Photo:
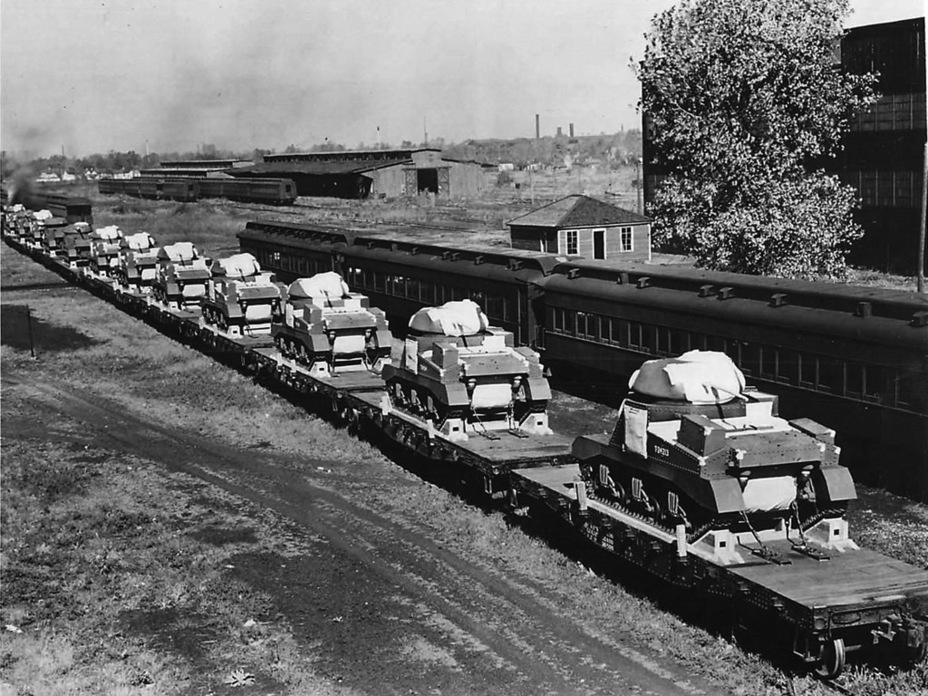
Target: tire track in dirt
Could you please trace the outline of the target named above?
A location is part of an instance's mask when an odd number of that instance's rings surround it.
[[[124,449],[206,481],[285,516],[344,551],[412,599],[448,621],[469,638],[470,645],[482,646],[495,659],[500,680],[529,693],[617,693],[699,694],[717,691],[679,669],[615,639],[602,639],[587,632],[536,585],[531,593],[524,592],[525,584],[456,554],[418,531],[355,504],[334,490],[308,481],[307,473],[296,470],[296,458],[266,452],[246,451],[148,421],[98,397],[83,394],[71,387],[3,378],[3,386],[46,403],[91,426],[100,436]],[[344,466],[340,463],[300,459],[301,468]]]

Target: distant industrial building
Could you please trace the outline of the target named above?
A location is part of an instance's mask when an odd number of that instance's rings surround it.
[[[473,197],[481,193],[486,183],[482,169],[478,163],[442,158],[440,150],[429,148],[412,149],[315,152],[265,155],[263,163],[227,171],[234,176],[287,178],[296,182],[298,194],[302,196],[322,196],[346,198],[392,198],[430,193],[443,198]]]
[[[179,177],[183,178],[220,177],[229,176],[227,170],[251,166],[252,162],[246,160],[226,159],[211,159],[207,160],[167,160],[160,162],[159,167],[141,170],[141,175],[149,177]]]
[[[579,256],[589,259],[641,261],[651,261],[650,218],[583,195],[570,195],[509,221],[511,245],[515,248],[553,253],[564,256]]]
[[[878,92],[882,95],[874,107],[853,116],[840,156],[821,165],[857,189],[862,204],[854,217],[864,230],[864,237],[852,247],[849,262],[855,265],[910,274],[915,272],[921,214],[921,195],[925,182],[922,172],[926,133],[925,19],[915,19],[850,28],[840,43],[840,64],[845,71],[857,73],[879,72]],[[643,113],[643,177],[645,203],[651,203],[665,173],[653,141],[653,130],[648,114]]]

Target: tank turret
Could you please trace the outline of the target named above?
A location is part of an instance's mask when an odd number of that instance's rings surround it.
[[[95,274],[105,276],[112,276],[119,263],[119,254],[123,232],[117,225],[111,225],[95,229],[90,236],[91,242],[89,269]]]
[[[146,232],[139,232],[122,238],[118,260],[118,264],[114,269],[113,274],[119,285],[134,292],[147,293],[151,291],[157,272],[157,260],[158,250],[155,239]]]
[[[199,307],[200,301],[206,292],[206,286],[210,276],[209,259],[200,256],[192,242],[178,242],[173,244],[164,246],[157,252],[157,270],[152,286],[152,293],[155,300],[171,308],[178,309],[186,309]]]
[[[692,351],[677,358],[648,361],[633,375],[612,437],[580,437],[574,443],[574,453],[580,460],[584,478],[596,495],[672,528],[682,523],[690,534],[715,528],[755,533],[792,528],[800,534],[825,518],[841,519],[856,493],[850,472],[838,463],[840,449],[834,445],[834,431],[807,419],[785,420],[777,415],[777,397],[746,386],[742,373],[724,353]]]
[[[276,281],[271,273],[262,271],[256,259],[251,254],[245,253],[213,261],[211,268],[211,277],[207,284],[206,294],[201,301],[204,321],[232,335],[270,335],[273,318],[280,316],[284,295],[284,287]]]
[[[272,328],[275,343],[282,354],[308,366],[314,374],[329,375],[337,371],[369,369],[378,372],[391,354],[393,338],[382,310],[370,307],[369,300],[365,295],[350,292],[348,286],[336,272],[327,272],[294,281],[287,290],[287,301],[282,315]]]
[[[486,316],[477,304],[468,299],[420,310],[410,319],[408,336],[402,349],[383,370],[390,406],[421,418],[450,439],[465,440],[473,433],[490,434],[495,430],[511,430],[540,435],[550,434],[545,406],[552,395],[537,353],[526,347],[515,347],[512,333],[489,325]]]

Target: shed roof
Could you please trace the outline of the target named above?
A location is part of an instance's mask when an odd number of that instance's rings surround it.
[[[511,220],[507,224],[511,226],[524,226],[558,228],[587,227],[622,224],[640,224],[649,223],[650,219],[637,213],[582,195],[577,194],[568,196]]]
[[[278,161],[261,163],[227,172],[236,176],[261,175],[274,175],[285,176],[293,174],[320,175],[335,175],[357,173],[361,173],[372,170],[402,164],[411,164],[411,159],[394,159],[390,160],[378,159],[376,160],[316,161],[292,161],[284,162]]]

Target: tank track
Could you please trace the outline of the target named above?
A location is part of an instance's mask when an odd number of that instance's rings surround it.
[[[633,517],[669,534],[675,534],[675,528],[661,523],[652,517],[618,503],[613,499],[595,491],[596,486],[591,486],[594,490],[588,490],[587,497],[599,503]],[[687,543],[696,543],[704,534],[713,529],[721,529],[729,527],[728,522],[721,518],[714,518],[696,527],[691,531],[687,533],[686,539]],[[801,528],[803,532],[807,531],[816,524],[825,518],[842,516],[845,511],[841,508],[824,508],[801,520]]]

